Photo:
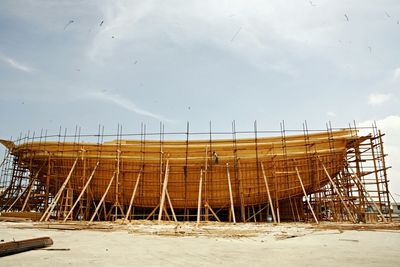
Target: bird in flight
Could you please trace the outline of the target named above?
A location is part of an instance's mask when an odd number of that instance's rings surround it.
[[[349,19],[347,15],[348,14],[344,14],[345,17],[348,22],[349,20]]]
[[[102,20],[99,26],[101,27],[103,25],[104,21],[105,20]]]
[[[74,20],[71,20],[65,25],[64,30],[66,30],[66,29],[70,24],[74,23]]]
[[[234,35],[231,40],[231,42],[233,42],[241,30],[242,28],[241,26],[236,33]]]

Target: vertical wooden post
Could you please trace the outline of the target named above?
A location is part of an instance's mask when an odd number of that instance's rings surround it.
[[[51,157],[49,156],[48,162],[48,166],[46,178],[46,181],[45,196],[44,210],[47,210],[48,206],[49,198],[49,191],[50,183],[51,167]]]
[[[271,206],[271,210],[274,222],[275,223],[277,223],[275,213],[273,204],[271,196],[267,179],[265,172],[265,170],[263,164],[264,163],[260,163],[261,165],[263,176],[267,192],[270,206]]]
[[[242,175],[241,168],[240,159],[238,159],[237,166],[238,170],[239,188],[240,205],[241,211],[241,216],[242,222],[246,222],[246,214],[244,202],[243,190],[242,179],[243,176]]]
[[[379,138],[380,150],[380,154],[382,162],[382,170],[384,175],[385,193],[387,198],[388,210],[390,221],[392,221],[392,211],[390,207],[390,202],[389,193],[390,193],[388,185],[387,173],[387,169],[385,159],[385,155],[383,145],[382,135],[380,130],[378,130]]]
[[[305,190],[300,174],[297,167],[295,167],[297,175],[298,178],[302,188],[304,195],[304,196],[306,199],[308,205],[311,211],[313,216],[316,223],[319,224],[318,220],[317,219],[313,209],[310,203]],[[297,203],[296,206],[297,208]]]
[[[120,156],[121,152],[118,147],[117,152],[117,163],[116,174],[115,193],[115,202],[114,207],[115,205],[115,211],[114,220],[117,220],[118,212],[118,207],[120,207],[119,198],[119,183],[120,165]],[[119,135],[119,129],[118,127],[118,131],[117,138],[119,138],[118,133]],[[120,146],[120,143],[116,144],[118,145],[119,144]],[[117,141],[120,142],[120,140]],[[119,127],[119,125],[117,126]]]
[[[197,225],[195,226],[198,226],[200,222],[201,209],[201,205],[202,189],[202,181],[203,171],[201,168],[200,173],[199,188],[198,199],[198,203],[197,220]]]
[[[165,197],[167,188],[169,172],[169,160],[168,158],[166,165],[166,171],[164,180],[163,185],[162,195],[161,196],[160,205],[158,219],[158,223],[161,223],[162,214],[164,206],[165,201]]]
[[[232,215],[233,219],[233,223],[236,224],[236,221],[234,207],[233,197],[232,193],[231,182],[229,168],[229,163],[226,164],[227,168],[227,172],[228,184],[230,198],[231,208]]]
[[[205,163],[204,180],[204,195],[205,201],[208,201],[208,197],[207,193],[208,193],[207,181],[208,167],[208,146],[206,146],[205,155]],[[209,220],[208,213],[208,209],[205,209],[205,221],[207,221]]]

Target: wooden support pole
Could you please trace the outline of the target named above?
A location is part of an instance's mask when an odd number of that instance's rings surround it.
[[[143,169],[144,168],[141,168],[138,174],[136,182],[132,194],[129,205],[126,216],[125,215],[124,221],[129,220],[129,218],[131,211],[133,203],[137,190],[140,180]]]
[[[368,198],[369,198],[371,202],[377,210],[381,216],[384,222],[387,222],[386,218],[384,216],[381,211],[378,207],[373,199],[369,193],[366,189],[362,182],[354,171],[350,168],[350,169],[352,172],[358,183],[360,184]]]
[[[103,195],[99,203],[96,208],[96,209],[91,218],[89,223],[92,223],[94,219],[98,212],[98,211],[104,202],[106,196],[112,184],[115,177],[116,173],[114,172],[111,178],[106,190]]]
[[[240,159],[238,159],[237,162],[238,175],[239,189],[240,204],[241,216],[242,222],[246,222],[246,213],[245,209],[243,192],[242,177],[243,177],[242,174],[241,168]]]
[[[45,197],[44,210],[47,210],[48,206],[49,198],[49,190],[50,184],[51,166],[51,158],[49,155],[48,163],[46,179],[45,190]]]
[[[151,212],[148,216],[147,218],[146,216],[146,220],[149,220],[150,218],[156,211],[160,206],[159,203]]]
[[[206,201],[205,207],[206,205],[206,208],[210,210],[213,215],[217,220],[218,222],[222,222],[221,221],[217,215],[208,203]]]
[[[390,207],[390,200],[389,193],[390,193],[388,185],[387,173],[386,169],[387,170],[385,159],[385,154],[384,150],[382,137],[383,137],[380,130],[378,130],[379,137],[380,153],[382,164],[382,168],[384,180],[386,196],[387,198],[388,210],[390,221],[392,221],[392,210]]]
[[[230,197],[231,210],[233,219],[233,223],[236,224],[236,221],[234,207],[233,197],[232,193],[231,182],[229,168],[229,163],[226,164],[227,168],[227,173],[228,185]]]
[[[264,163],[261,163],[261,167],[265,184],[268,196],[269,203],[271,207],[271,210],[273,218],[274,223],[278,223],[277,222],[276,218],[273,204],[269,188],[268,181],[266,176],[265,171],[263,164]]]
[[[115,194],[115,200],[114,204],[115,210],[114,219],[115,221],[118,217],[118,209],[119,207],[123,216],[124,216],[122,207],[121,206],[119,202],[119,194],[120,196],[119,190],[119,186],[120,164],[120,156],[121,152],[118,147],[117,152],[117,164],[116,171]],[[119,133],[117,134],[117,138],[119,138]],[[119,131],[119,129],[117,130]],[[120,144],[119,145],[120,147]]]
[[[208,188],[207,182],[208,174],[208,145],[206,146],[205,155],[205,162],[204,179],[204,198],[206,202],[208,199],[208,194],[207,196]],[[205,209],[205,221],[207,221],[209,220],[208,213],[208,209]]]
[[[164,206],[163,210],[164,210],[165,215],[168,221],[172,221],[171,220],[167,211],[166,207]]]
[[[197,218],[197,222],[196,226],[198,226],[200,222],[201,209],[201,205],[202,189],[202,181],[203,171],[201,168],[200,173],[199,187],[198,200],[198,205]]]
[[[307,196],[307,194],[304,187],[300,174],[297,167],[295,167],[297,175],[298,178],[302,188],[304,195],[304,196],[306,199],[308,205],[311,211],[313,216],[316,223],[319,224],[318,220],[311,205]],[[296,206],[297,208],[297,203]]]
[[[165,198],[167,188],[169,172],[169,160],[168,158],[166,165],[166,171],[164,180],[163,184],[163,188],[160,202],[160,206],[158,218],[158,223],[161,223],[163,208],[164,208]]]
[[[326,174],[330,181],[331,185],[332,185],[334,190],[339,197],[348,214],[353,222],[356,223],[356,221],[343,199],[340,193],[332,179],[329,174],[329,173],[326,168],[321,159],[319,157],[319,159],[324,170]]]
[[[95,166],[92,172],[84,186],[77,199],[67,215],[64,219],[63,222],[66,222],[67,219],[71,214],[85,192],[91,181],[99,164],[99,161],[98,161]]]
[[[253,215],[246,220],[246,222],[250,220],[254,217],[256,216],[268,207],[268,205],[266,205],[256,213],[255,212],[253,209]]]
[[[48,220],[52,212],[56,206],[58,201],[62,194],[62,193],[66,186],[72,176],[72,174],[78,161],[78,157],[77,157],[72,167],[71,168],[69,173],[66,179],[59,190],[52,202],[49,206],[48,208],[42,216],[40,220],[41,221],[45,220],[46,221]]]
[[[28,193],[23,204],[21,211],[23,212],[25,209],[31,194],[33,188],[33,184],[34,180],[33,178],[32,182],[29,187]]]
[[[168,188],[166,191],[166,195],[169,205],[171,209],[172,214],[175,222],[177,222],[177,218],[175,213],[174,210],[170,197],[168,192]]]

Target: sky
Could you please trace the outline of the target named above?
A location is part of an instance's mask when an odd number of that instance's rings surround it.
[[[84,1],[2,0],[0,4],[0,122],[0,138],[15,138],[28,131],[58,133],[60,125],[72,133],[78,124],[83,133],[96,133],[99,124],[104,125],[106,132],[116,133],[118,124],[122,124],[124,132],[140,132],[141,123],[145,123],[148,131],[158,131],[160,122],[164,123],[166,132],[185,131],[188,120],[191,132],[208,131],[210,120],[215,131],[230,131],[233,119],[238,130],[252,130],[254,120],[260,130],[279,130],[283,120],[287,129],[301,129],[305,119],[310,129],[325,129],[329,120],[333,127],[346,127],[354,121],[360,126],[369,126],[375,121],[385,134],[384,138],[391,183],[393,195],[400,200],[400,28],[400,0],[340,0],[205,1]]]

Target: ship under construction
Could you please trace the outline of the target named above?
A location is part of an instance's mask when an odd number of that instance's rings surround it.
[[[100,127],[96,135],[83,135],[77,126],[73,135],[61,130],[55,136],[46,133],[21,135],[17,140],[0,140],[6,148],[6,154],[1,164],[0,183],[0,212],[4,215],[27,217],[39,221],[119,221],[127,222],[134,220],[185,221],[267,222],[298,221],[319,223],[320,221],[381,222],[391,221],[390,196],[383,143],[384,136],[376,126],[358,128],[354,125],[343,128],[333,128],[328,124],[325,130],[310,130],[305,122],[301,130],[287,130],[282,123],[279,131],[258,131],[256,121],[252,131],[236,131],[235,122],[232,122],[232,132],[215,132],[211,130],[201,133],[189,132],[189,125],[185,132],[167,133],[161,123],[159,132],[148,133],[144,124],[138,134],[124,133],[119,125],[116,134],[104,134],[104,127]]]

